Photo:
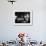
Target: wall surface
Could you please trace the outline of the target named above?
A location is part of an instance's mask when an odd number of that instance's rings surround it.
[[[15,40],[15,39],[17,36],[18,32],[25,32],[31,35],[31,38],[34,40],[38,40],[36,41],[44,40],[42,41],[46,40],[46,0],[17,0],[13,5],[9,2],[6,0],[0,0],[0,40]],[[14,23],[14,18],[15,20],[14,12],[17,10],[33,10],[33,25],[31,26],[15,26]]]

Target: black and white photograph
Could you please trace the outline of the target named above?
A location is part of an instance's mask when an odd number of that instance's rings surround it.
[[[0,46],[46,46],[46,0],[0,0]]]
[[[32,12],[28,11],[24,12],[25,11],[21,12],[15,12],[15,24],[18,25],[31,25],[32,23]]]

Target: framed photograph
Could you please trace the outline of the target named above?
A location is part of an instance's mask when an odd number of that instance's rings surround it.
[[[32,25],[32,19],[33,15],[32,17],[32,11],[15,11],[15,25],[20,26],[28,26]]]

